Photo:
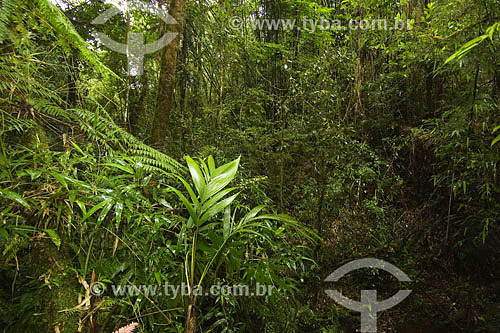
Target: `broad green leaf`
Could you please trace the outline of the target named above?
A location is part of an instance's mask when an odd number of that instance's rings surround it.
[[[225,189],[219,192],[215,195],[210,198],[209,200],[204,203],[201,209],[201,214],[203,214],[205,212],[217,202],[223,198],[223,197],[231,192],[235,189],[237,188],[233,187],[231,188]]]
[[[11,200],[23,206],[28,209],[30,209],[30,207],[27,201],[24,199],[18,194],[14,192],[7,190],[1,190],[0,188],[0,196]]]
[[[212,174],[215,170],[215,163],[213,158],[211,154],[208,158],[208,166],[210,173],[211,176]]]
[[[205,190],[206,183],[203,174],[198,165],[190,156],[186,156],[185,158],[188,165],[191,176],[192,176],[193,182],[197,190],[200,197],[202,197]]]
[[[214,178],[222,174],[227,172],[229,170],[234,168],[234,167],[238,168],[240,157],[237,157],[239,158],[235,160],[225,164],[221,166],[214,170],[214,173],[211,175],[213,179]]]
[[[229,184],[235,176],[239,165],[240,158],[235,160],[220,167],[215,170],[213,177],[207,185],[207,190],[206,188],[205,196],[201,198],[202,202],[209,198],[215,194]]]
[[[205,222],[230,205],[239,194],[239,193],[234,194],[234,195],[219,202],[214,205],[204,213],[200,219],[199,223],[196,225],[201,225]]]
[[[196,224],[197,224],[197,216],[194,208],[184,195],[178,190],[170,186],[169,189],[175,193],[177,194],[177,195],[181,200]]]

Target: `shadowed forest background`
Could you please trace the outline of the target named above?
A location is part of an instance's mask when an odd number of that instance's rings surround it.
[[[360,327],[360,314],[344,308],[324,293],[333,288],[358,301],[362,289],[377,289],[380,301],[403,289],[412,289],[410,296],[394,308],[378,314],[378,332],[500,332],[500,164],[500,143],[496,127],[500,125],[500,2],[496,0],[403,0],[399,1],[341,0],[143,0],[172,16],[179,24],[166,24],[150,11],[124,10],[99,26],[91,22],[112,6],[111,1],[55,0],[0,0],[0,322],[3,332],[111,332],[137,321],[136,332],[356,332]],[[116,297],[111,286],[165,285],[181,285],[273,285],[276,291],[263,297],[224,295],[206,297],[145,295],[143,291]],[[97,37],[98,31],[123,44],[133,31],[143,33],[148,44],[168,33],[178,34],[164,49],[145,55],[142,76],[129,68],[127,55],[112,51]],[[258,20],[316,20],[387,20],[390,27],[396,19],[412,23],[404,29],[307,30],[255,25]],[[323,280],[344,263],[367,257],[383,259],[397,266],[413,280],[402,284],[388,273],[377,269],[359,269],[333,284]],[[106,289],[102,292],[91,289],[98,283]]]

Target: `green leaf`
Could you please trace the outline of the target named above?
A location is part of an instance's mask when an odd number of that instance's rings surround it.
[[[231,211],[230,206],[229,206],[225,208],[223,220],[223,232],[224,240],[227,240],[230,234],[231,228]]]
[[[467,54],[474,48],[477,46],[489,36],[487,35],[483,35],[478,37],[477,37],[463,45],[459,50],[452,55],[445,61],[445,65],[452,61],[456,59],[459,60]]]
[[[0,228],[0,235],[1,235],[6,239],[8,239],[9,236],[7,230],[3,229],[5,228]]]
[[[110,201],[106,201],[107,203],[102,210],[97,220],[96,229],[98,228],[105,218],[112,207],[114,203],[112,200],[108,200]]]
[[[493,39],[494,34],[497,29],[500,31],[500,22],[496,22],[496,23],[489,27],[486,31],[486,33],[490,39],[490,40],[494,40]]]
[[[59,235],[52,229],[46,229],[44,230],[51,239],[54,244],[57,248],[58,249],[60,248],[61,242]]]
[[[95,213],[95,212],[111,202],[111,200],[107,200],[107,201],[100,202],[100,203],[96,205],[92,208],[85,214],[81,220],[81,222],[84,222],[86,220]]]
[[[76,150],[82,155],[84,156],[86,155],[82,150],[75,142],[71,141],[71,143]]]
[[[299,222],[290,216],[285,214],[263,214],[265,215],[256,216],[248,221],[252,221],[264,219],[275,220],[283,223],[288,226],[293,228],[300,233],[305,237],[311,241],[321,241],[322,239],[316,233],[300,224]]]
[[[159,286],[160,284],[161,286],[161,276],[159,272],[154,272],[154,275],[156,280]]]
[[[195,186],[197,190],[200,197],[202,197],[205,190],[206,183],[202,172],[201,171],[198,165],[190,156],[186,156],[185,158],[188,165],[189,169],[191,175]]]
[[[202,202],[209,198],[215,194],[229,184],[235,176],[239,165],[240,158],[235,160],[224,165],[220,167],[215,170],[210,181],[207,185],[207,188],[205,194],[201,199]]]
[[[118,201],[115,205],[115,213],[116,227],[118,230],[121,222],[121,221],[123,210],[123,202]]]
[[[134,175],[135,173],[133,168],[127,165],[124,165],[116,163],[104,163],[103,165],[119,169],[127,173]]]
[[[86,208],[84,203],[78,200],[75,200],[75,201],[80,208],[83,214],[85,215],[86,213]]]
[[[13,201],[23,206],[28,209],[30,209],[30,207],[27,201],[24,199],[18,194],[14,192],[7,190],[0,190],[0,196],[4,197]]]
[[[219,202],[214,205],[204,213],[200,219],[199,223],[196,225],[201,225],[205,222],[230,205],[239,194],[239,192],[232,196],[223,200]]]
[[[215,162],[211,154],[208,158],[208,166],[210,174],[214,173],[215,169]]]
[[[183,184],[191,198],[192,202],[196,205],[200,204],[197,198],[197,197],[192,188],[181,176],[177,175],[175,175]]]
[[[242,224],[248,221],[252,221],[250,220],[257,215],[260,211],[267,207],[266,205],[260,205],[255,207],[243,217],[240,223],[241,224]]]
[[[233,187],[231,188],[225,189],[219,192],[215,195],[211,197],[208,201],[204,203],[201,209],[201,214],[203,214],[205,212],[217,202],[223,198],[224,196],[228,194],[237,188]]]
[[[170,186],[169,189],[172,191],[177,194],[177,195],[181,200],[188,211],[192,219],[194,220],[195,224],[197,224],[198,217],[197,216],[194,208],[184,195],[178,190]]]
[[[500,135],[499,135],[492,141],[491,146],[492,146],[498,142],[499,140],[500,142]]]

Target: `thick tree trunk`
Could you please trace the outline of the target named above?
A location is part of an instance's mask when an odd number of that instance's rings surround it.
[[[30,258],[32,268],[36,277],[42,277],[50,282],[51,287],[44,287],[41,291],[41,296],[43,300],[42,305],[44,313],[43,325],[46,332],[75,333],[78,329],[78,312],[70,311],[63,311],[74,307],[78,302],[77,291],[79,287],[76,276],[71,270],[72,264],[68,249],[63,244],[60,250],[57,249],[50,239],[43,239],[34,243]]]
[[[46,235],[39,238],[34,238],[28,259],[30,272],[34,278],[38,278],[41,283],[45,282],[49,285],[41,288],[39,292],[43,314],[41,318],[41,326],[45,332],[73,333],[77,332],[79,323],[78,312],[62,310],[73,308],[78,302],[78,296],[77,292],[79,287],[75,274],[70,270],[73,266],[70,253],[65,241],[63,241],[60,249],[57,249],[48,236]],[[45,130],[41,124],[37,124],[21,138],[21,144],[36,151],[36,154],[40,154],[44,155],[49,149],[49,142]],[[39,221],[30,221],[34,224]]]
[[[185,12],[185,6],[186,0],[172,0],[168,14],[176,20],[179,24],[168,25],[162,30],[172,33],[177,33],[176,38],[165,47],[161,61],[157,107],[152,126],[151,139],[152,145],[159,149],[163,148],[167,131],[169,117],[174,97],[174,89],[176,74],[176,67],[177,57],[179,50],[179,43]],[[162,23],[163,27],[166,24]]]

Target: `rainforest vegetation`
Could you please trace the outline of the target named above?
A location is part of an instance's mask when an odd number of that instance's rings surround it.
[[[500,332],[500,111],[500,0],[193,0],[0,0],[0,332],[279,332],[360,332],[362,315],[337,303],[326,291],[335,290],[358,302],[362,290],[377,290],[379,302],[404,289],[412,293],[394,307],[377,313],[377,332]],[[377,258],[398,267],[412,282],[402,281],[379,267],[363,267],[332,283],[324,280],[341,266],[362,258]],[[248,287],[249,294],[230,293],[229,286]]]

